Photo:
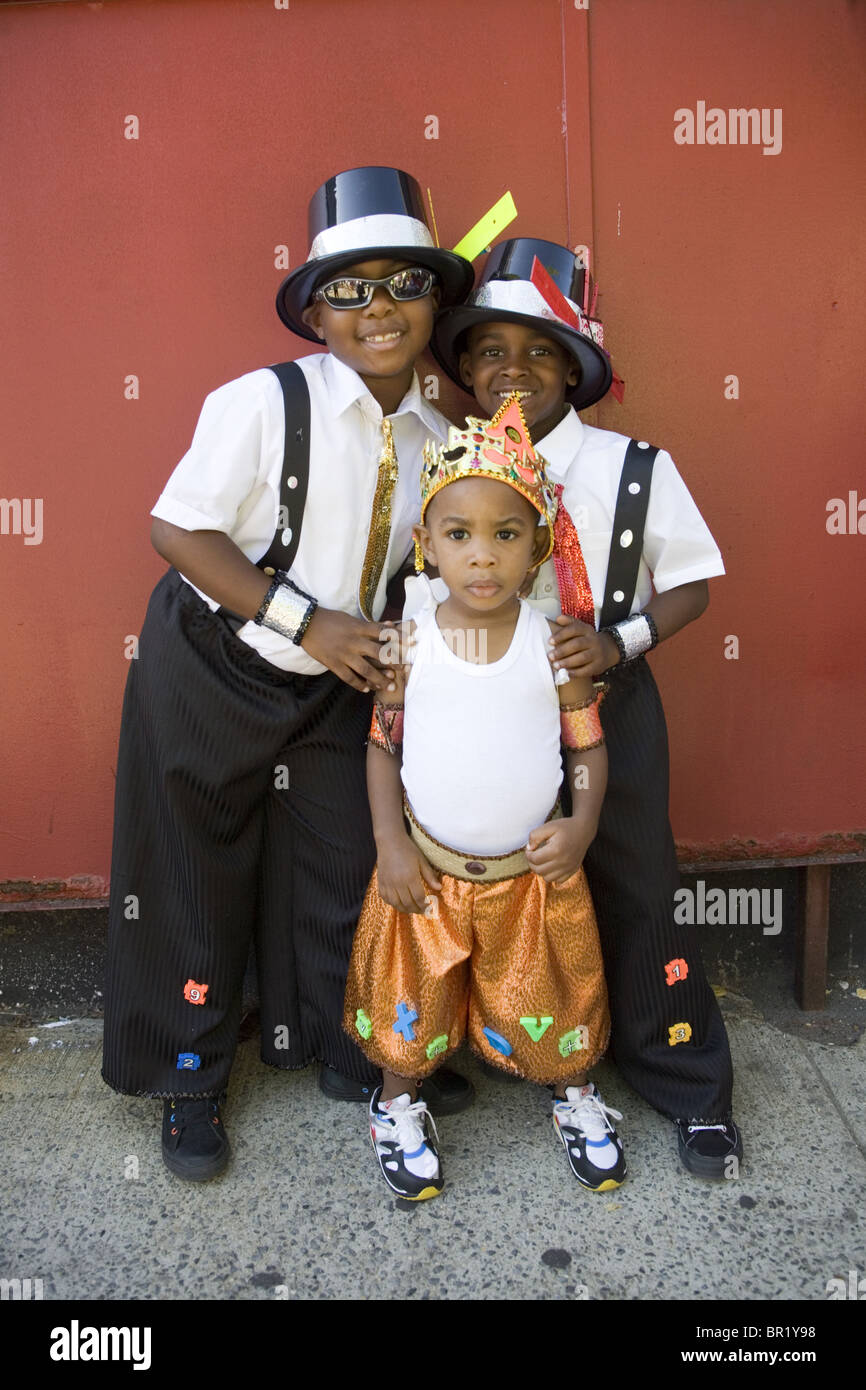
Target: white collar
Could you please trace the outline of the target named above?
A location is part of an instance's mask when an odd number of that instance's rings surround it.
[[[534,441],[538,450],[548,465],[548,473],[558,481],[564,480],[571,462],[583,444],[585,427],[573,407],[569,405],[566,414],[556,427],[540,440]]]
[[[360,404],[365,413],[378,420],[382,418],[381,408],[359,375],[332,354],[327,353],[323,365],[323,372],[331,406],[335,416],[339,416],[356,403]],[[413,412],[427,428],[438,435],[441,431],[441,419],[421,394],[417,372],[413,372],[410,386],[397,408],[389,418]]]

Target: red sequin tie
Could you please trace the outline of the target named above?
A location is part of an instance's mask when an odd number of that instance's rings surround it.
[[[562,612],[577,618],[591,625],[595,625],[594,602],[584,559],[576,529],[562,501],[563,486],[559,483],[555,488],[558,505],[554,528],[554,544],[553,559],[559,587]]]

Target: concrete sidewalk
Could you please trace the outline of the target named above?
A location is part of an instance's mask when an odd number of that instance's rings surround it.
[[[631,1174],[620,1190],[598,1196],[580,1191],[553,1131],[547,1093],[526,1083],[510,1084],[483,1076],[467,1052],[456,1063],[476,1084],[479,1099],[471,1110],[439,1121],[447,1184],[441,1198],[413,1206],[388,1196],[370,1149],[363,1107],[326,1101],[312,1071],[284,1074],[260,1064],[255,1039],[240,1046],[225,1117],[234,1152],[225,1175],[204,1186],[177,1182],[162,1165],[158,1134],[160,1102],[117,1096],[100,1079],[101,1023],[93,1019],[0,1030],[4,1210],[0,1232],[0,1277],[42,1279],[45,1300],[499,1299],[826,1300],[828,1280],[866,1276],[866,1241],[861,1213],[866,1205],[866,1038],[851,1046],[830,1045],[779,1031],[745,998],[728,995],[721,1000],[734,1053],[736,1113],[744,1132],[745,1156],[738,1179],[713,1184],[690,1177],[678,1164],[674,1128],[635,1097],[607,1063],[597,1073],[606,1100],[626,1115],[621,1125]]]

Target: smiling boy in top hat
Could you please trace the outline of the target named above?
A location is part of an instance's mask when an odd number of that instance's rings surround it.
[[[612,1020],[612,1053],[624,1077],[650,1104],[677,1123],[679,1156],[687,1170],[706,1177],[726,1177],[743,1154],[739,1132],[731,1117],[732,1066],[724,1023],[703,970],[695,930],[673,920],[678,871],[668,812],[668,745],[662,704],[644,653],[700,615],[708,601],[707,578],[725,573],[720,553],[669,454],[619,434],[586,426],[576,413],[605,396],[613,378],[600,323],[585,313],[585,272],[571,251],[554,243],[522,237],[502,243],[489,255],[481,282],[464,305],[447,308],[436,322],[431,347],[442,368],[490,414],[516,389],[530,430],[560,498],[554,555],[539,570],[529,600],[551,618],[563,612],[583,621],[582,636],[567,635],[556,651],[570,654],[569,671],[605,678],[610,686],[601,711],[609,758],[608,786],[597,833],[584,861],[603,946]],[[544,296],[532,275],[536,258],[554,283]]]
[[[461,300],[473,281],[469,262],[432,244],[417,182],[401,170],[373,167],[347,171],[325,182],[310,201],[310,255],[279,287],[277,313],[290,330],[330,351],[240,377],[207,396],[192,442],[153,509],[152,543],[172,566],[152,595],[125,695],[117,776],[103,1076],[115,1090],[164,1099],[163,1158],[176,1176],[200,1181],[224,1169],[229,1148],[219,1111],[236,1047],[245,966],[254,936],[259,976],[262,1059],[283,1069],[325,1063],[322,1088],[340,1099],[368,1097],[378,1076],[341,1030],[343,991],[353,932],[376,857],[365,784],[365,745],[373,691],[390,681],[378,658],[386,586],[409,552],[416,513],[422,446],[430,435],[444,440],[449,423],[422,398],[413,364],[429,340],[435,308]],[[469,1084],[452,1074],[429,1100],[434,1110],[459,1109],[472,1098]]]

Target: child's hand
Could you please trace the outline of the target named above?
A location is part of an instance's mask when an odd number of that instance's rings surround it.
[[[383,900],[401,912],[409,914],[424,913],[429,901],[428,888],[436,893],[441,890],[442,884],[436,872],[407,835],[403,835],[400,839],[380,850],[377,863],[377,873],[379,893]]]
[[[562,614],[554,620],[559,630],[551,639],[554,648],[551,658],[554,669],[567,669],[571,674],[592,677],[600,675],[619,661],[619,653],[615,643],[607,632],[598,632],[590,625],[568,615]]]
[[[358,619],[341,612],[317,607],[301,642],[302,648],[355,689],[362,691],[377,690],[386,693],[394,684],[395,678],[393,669],[383,669],[379,662],[383,642],[393,639],[393,627]]]
[[[547,822],[530,833],[527,848],[527,859],[532,870],[547,882],[555,884],[563,883],[579,869],[587,850],[595,835],[595,827],[571,817]]]

